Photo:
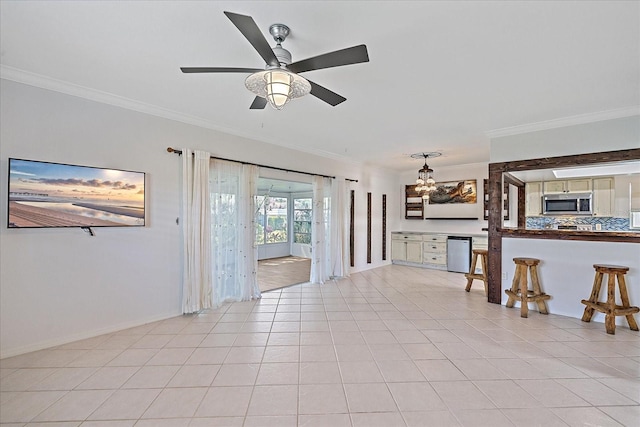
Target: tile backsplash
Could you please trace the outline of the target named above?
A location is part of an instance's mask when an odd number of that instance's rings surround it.
[[[568,216],[550,216],[546,217],[526,217],[526,229],[556,229],[560,226],[590,225],[594,231],[597,229],[597,224],[600,224],[601,231],[631,231],[629,218],[609,217]]]

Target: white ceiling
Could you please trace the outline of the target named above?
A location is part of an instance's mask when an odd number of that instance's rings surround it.
[[[45,76],[59,88],[68,83],[134,101],[157,112],[235,134],[329,156],[405,170],[421,167],[421,161],[408,158],[409,154],[422,151],[440,151],[444,154],[430,162],[432,167],[489,161],[488,131],[569,117],[636,108],[640,103],[640,1],[503,1],[483,2],[441,1],[437,2],[363,1],[320,2],[108,1],[0,1],[0,52],[3,77],[18,80],[23,73],[34,82]],[[282,110],[248,110],[254,96],[244,88],[244,74],[181,74],[179,66],[264,67],[262,60],[222,11],[251,15],[267,37],[269,25],[281,21],[293,30],[283,45],[292,53],[294,61],[363,43],[368,47],[370,63],[308,72],[303,75],[347,98],[346,102],[334,108],[312,96],[293,101]]]

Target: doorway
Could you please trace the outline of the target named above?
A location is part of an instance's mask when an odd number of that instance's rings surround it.
[[[258,281],[261,292],[263,292],[296,284],[308,282],[310,275],[311,259],[295,256],[287,256],[276,258],[266,259],[258,261]]]
[[[312,185],[308,183],[266,178],[258,178],[258,193],[256,203],[256,245],[258,249],[258,282],[261,292],[263,292],[309,281],[311,262],[311,226],[312,202]]]

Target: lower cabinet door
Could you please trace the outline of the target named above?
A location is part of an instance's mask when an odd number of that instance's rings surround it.
[[[422,263],[422,242],[414,242],[410,241],[406,243],[406,261],[411,262]]]
[[[401,240],[392,240],[392,251],[391,256],[392,260],[405,261],[407,260],[407,256],[406,245],[405,241]]]

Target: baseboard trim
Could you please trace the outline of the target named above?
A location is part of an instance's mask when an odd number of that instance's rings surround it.
[[[154,322],[176,317],[182,314],[178,313],[168,313],[143,319],[127,322],[103,328],[70,335],[40,342],[7,350],[3,349],[0,353],[0,360],[32,352],[59,346],[77,341],[96,337],[102,335],[116,332]]]

